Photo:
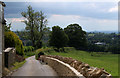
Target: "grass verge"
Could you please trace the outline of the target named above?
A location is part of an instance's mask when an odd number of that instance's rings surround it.
[[[12,70],[15,70],[23,66],[23,64],[27,61],[25,60],[21,62],[16,62],[14,63],[14,67],[12,67]]]
[[[25,52],[25,53],[24,57],[27,58],[31,56],[35,55],[35,52]]]

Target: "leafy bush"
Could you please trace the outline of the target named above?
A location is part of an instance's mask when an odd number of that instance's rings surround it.
[[[25,52],[25,56],[23,57],[27,58],[31,56],[35,55],[35,52]]]
[[[55,50],[52,48],[40,48],[42,49],[37,49],[36,52],[35,56],[37,60],[40,56],[41,55],[43,55],[47,53],[47,52],[51,52]]]
[[[11,47],[15,47],[16,49],[16,54],[23,56],[24,55],[24,51],[23,44],[21,40],[19,38],[14,32],[10,31],[9,32],[5,32],[5,48]]]
[[[55,52],[55,51],[58,52],[55,50],[55,48],[48,47],[46,48],[37,49],[36,52],[35,56],[37,60],[40,56],[41,55],[45,55],[43,54],[47,55],[48,53]],[[75,48],[73,47],[64,47],[65,52],[72,51],[70,50],[75,50]],[[62,50],[61,52],[63,52]]]
[[[69,39],[65,32],[64,33],[63,29],[58,26],[54,26],[53,28],[52,26],[52,31],[50,35],[49,45],[54,47],[58,49],[55,50],[59,52],[60,50],[60,48],[62,48],[66,46],[68,41],[69,41]]]
[[[75,48],[73,47],[64,47],[65,52],[75,50]]]
[[[34,51],[34,47],[30,46],[24,46],[24,52],[30,52]]]
[[[25,60],[21,62],[15,62],[13,68],[12,66],[12,70],[18,69],[19,68],[23,66],[23,64],[27,61]]]

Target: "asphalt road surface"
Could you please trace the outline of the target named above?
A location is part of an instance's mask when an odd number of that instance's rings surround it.
[[[41,64],[38,60],[35,59],[35,56],[31,56],[33,57],[30,57],[26,59],[26,63],[20,68],[18,70],[11,75],[13,76],[57,76],[57,73],[49,66],[45,64]]]

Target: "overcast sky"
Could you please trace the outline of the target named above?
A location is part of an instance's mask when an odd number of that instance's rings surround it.
[[[82,2],[67,2],[69,1],[63,2],[51,2],[45,1],[47,2],[4,2],[6,3],[5,12],[5,18],[7,21],[7,23],[12,23],[12,29],[13,31],[18,30],[24,30],[25,26],[26,25],[22,22],[21,21],[25,19],[21,16],[21,12],[26,11],[29,4],[30,5],[31,5],[35,11],[39,11],[42,10],[45,14],[47,16],[48,22],[48,27],[56,26],[57,25],[63,28],[70,24],[76,23],[80,25],[85,31],[117,31],[118,29],[118,21],[117,23],[118,15],[118,3],[116,2]]]

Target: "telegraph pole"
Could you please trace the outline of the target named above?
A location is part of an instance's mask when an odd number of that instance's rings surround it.
[[[4,8],[2,7],[6,7],[5,6],[4,2],[1,2],[0,0],[0,78],[2,77],[4,64],[4,52],[3,54],[4,46],[4,27],[3,23],[5,22],[4,19]]]

